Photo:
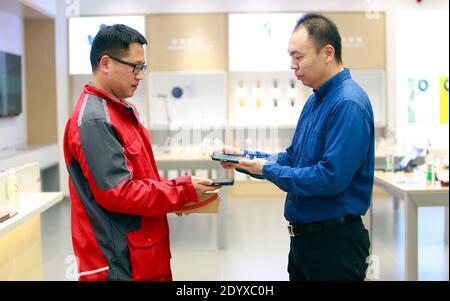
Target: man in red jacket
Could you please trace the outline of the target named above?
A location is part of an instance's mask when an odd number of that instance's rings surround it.
[[[90,59],[93,72],[92,82],[86,85],[67,123],[64,136],[64,150],[65,160],[69,173],[69,184],[71,200],[71,216],[73,248],[78,261],[79,280],[172,280],[170,261],[169,231],[166,213],[179,210],[187,203],[192,201],[197,202],[205,192],[216,189],[209,179],[186,176],[170,180],[165,179],[159,175],[150,143],[149,133],[139,121],[139,115],[134,106],[125,100],[133,95],[144,75],[146,69],[143,45],[147,44],[145,37],[135,30],[124,25],[117,24],[112,26],[102,26],[92,43]]]

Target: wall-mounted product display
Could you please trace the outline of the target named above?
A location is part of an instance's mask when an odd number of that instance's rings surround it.
[[[147,30],[149,42],[148,54],[151,70],[161,72],[199,71],[201,72],[206,71],[227,70],[227,14],[165,14],[163,15],[153,15],[147,16]]]
[[[407,114],[408,123],[415,123],[416,118],[415,97],[415,85],[414,87],[415,82],[413,78],[410,78],[407,80],[408,84],[408,97]]]
[[[295,78],[291,70],[285,72],[230,72],[229,77],[229,96],[230,122],[232,126],[284,126],[291,127],[295,126],[303,106],[312,89],[304,87]]]
[[[276,71],[289,70],[289,64],[290,58],[287,53],[289,39],[297,21],[304,13],[271,13],[263,14],[245,13],[229,15],[229,71]],[[374,18],[368,19],[364,12],[337,12],[335,13],[323,13],[336,23],[342,38],[342,55],[345,66],[355,69],[385,69],[385,15],[381,12]]]
[[[119,24],[124,24],[133,28],[145,36],[145,16],[108,16],[106,17],[78,17],[70,18],[68,26],[69,28],[69,64],[70,74],[89,74],[92,72],[89,58],[92,41],[99,30],[102,24],[108,25]]]
[[[449,122],[449,76],[440,76],[440,123],[443,124],[448,124]]]
[[[302,13],[269,13],[265,14],[230,14],[228,20],[229,56],[229,71],[285,71],[289,70],[290,62],[290,58],[287,52],[289,39],[297,20],[301,17]]]
[[[226,114],[227,110],[226,99],[226,72],[152,72],[149,77],[150,103],[149,107],[150,115],[150,128],[155,129],[166,129],[220,127],[226,127]]]
[[[437,116],[437,100],[433,105],[429,101],[434,98],[438,99],[438,91],[439,79],[436,75],[433,80],[422,77],[418,78],[409,78],[405,81],[402,82],[401,88],[405,88],[407,85],[408,95],[408,124],[429,124],[436,123],[437,118],[433,120],[434,117]]]
[[[395,118],[397,122],[396,135],[398,143],[402,145],[417,144],[426,144],[428,140],[434,148],[443,148],[448,149],[449,142],[448,111],[448,93],[445,89],[445,78],[448,79],[449,61],[449,29],[448,24],[449,14],[448,10],[397,10],[395,14],[395,25],[394,29],[396,58],[396,99],[392,100],[396,102],[396,114]],[[430,52],[430,45],[434,45],[431,55],[427,55],[425,60],[417,59]],[[435,29],[438,34],[430,34],[431,29]]]
[[[384,70],[386,66],[385,43],[386,39],[385,30],[385,13],[379,12],[375,18],[367,18],[366,12],[337,12],[335,13],[324,13],[325,16],[329,17],[336,23],[342,39],[342,57],[345,66],[354,69],[375,69]]]
[[[231,72],[229,85],[230,89],[230,118],[233,125],[250,125],[271,123],[280,126],[295,126],[302,107],[305,101],[312,90],[303,86],[292,76],[292,71],[288,71],[290,66],[290,58],[287,53],[289,38],[297,21],[303,13],[270,13],[268,14],[229,14],[229,68]],[[352,76],[368,93],[373,105],[376,125],[385,127],[385,104],[386,98],[384,41],[385,37],[384,28],[384,14],[379,14],[377,19],[368,21],[364,13],[327,13],[337,24],[343,38],[343,54],[344,66],[351,68]],[[285,75],[279,70],[286,70]],[[368,53],[371,59],[367,60]]]
[[[22,111],[22,89],[21,56],[0,51],[0,117],[5,116],[10,116],[19,115]]]

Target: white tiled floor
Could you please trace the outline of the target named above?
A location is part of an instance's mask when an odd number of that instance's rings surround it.
[[[43,213],[41,217],[42,254],[43,260],[43,268],[44,280],[69,280],[66,276],[66,272],[71,270],[71,265],[65,262],[70,262],[70,257],[73,253],[71,240],[70,219],[70,201],[66,199]]]
[[[388,197],[380,197],[374,198],[374,220],[373,247],[372,254],[377,255],[380,259],[380,268],[381,280],[403,280],[404,260],[404,213],[402,201],[398,209],[394,211],[392,200]],[[419,222],[419,280],[449,280],[449,254],[448,243],[444,243],[444,207],[421,207],[418,214]]]
[[[286,230],[286,222],[283,216],[284,200],[271,198],[261,199],[227,199],[226,227],[227,249],[217,251],[216,216],[191,216],[179,217],[169,214],[169,221],[171,225],[172,269],[175,280],[289,280],[286,269],[289,246],[289,237]],[[390,197],[381,195],[374,198],[374,219],[373,248],[372,253],[380,258],[380,280],[403,280],[403,209],[401,204],[399,210],[394,210]],[[444,215],[444,207],[430,207],[419,209],[419,280],[449,280],[449,250],[443,239]],[[65,275],[70,266],[66,263],[67,257],[72,254],[70,232],[70,202],[66,201],[47,212],[43,221],[43,238],[44,280],[67,280]]]
[[[195,242],[202,239],[196,231],[186,232],[187,236],[182,238],[178,237],[172,232],[172,241],[174,241],[172,252],[173,257],[172,264],[174,279],[179,280],[288,280],[288,275],[286,271],[287,263],[287,256],[289,249],[289,238],[287,234],[283,215],[284,201],[275,199],[229,199],[227,206],[228,212],[226,220],[226,235],[227,247],[223,250],[218,251],[216,244],[206,250],[199,244],[195,249]],[[184,221],[170,217],[169,221],[173,230],[182,225]],[[176,242],[180,240],[184,241],[182,246]],[[182,219],[190,219],[192,216],[188,216]],[[187,248],[196,250],[185,251]],[[213,219],[210,224],[215,224]]]

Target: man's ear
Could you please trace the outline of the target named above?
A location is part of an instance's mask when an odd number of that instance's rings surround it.
[[[104,55],[100,58],[98,68],[101,72],[108,74],[109,74],[110,70],[110,64],[111,60],[109,56],[108,55]]]
[[[333,46],[328,44],[322,48],[323,54],[324,54],[326,63],[330,63],[331,61],[335,59],[335,50]]]

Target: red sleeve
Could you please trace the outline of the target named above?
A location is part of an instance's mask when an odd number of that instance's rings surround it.
[[[185,176],[170,180],[160,181],[148,178],[136,180],[132,178],[126,164],[127,160],[126,153],[116,136],[111,124],[101,120],[94,120],[84,121],[79,130],[77,139],[73,139],[72,148],[73,152],[88,183],[96,202],[108,211],[145,216],[161,215],[178,210],[185,204],[192,201],[198,202],[196,192],[192,184],[190,176]]]

